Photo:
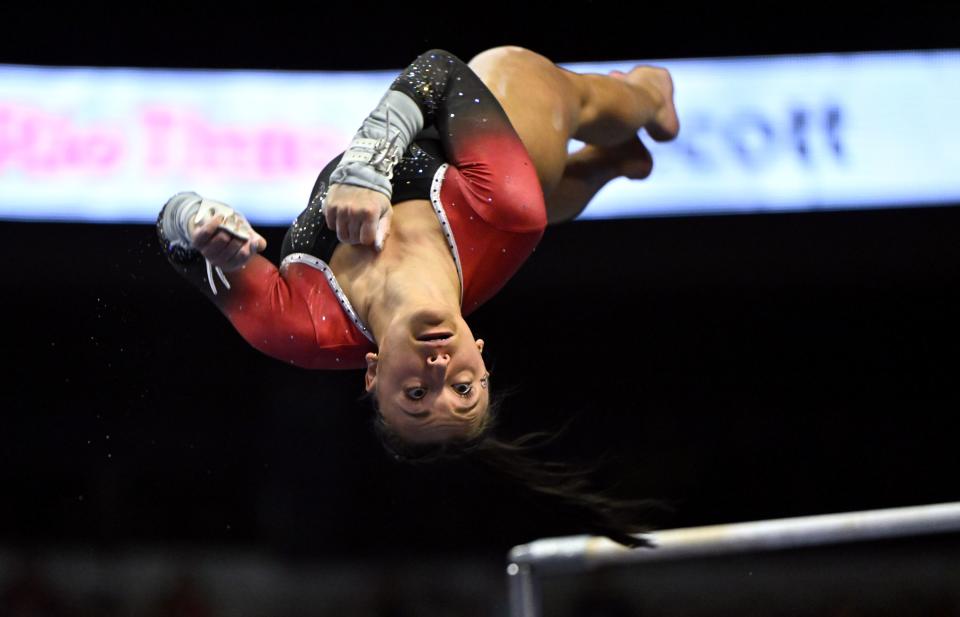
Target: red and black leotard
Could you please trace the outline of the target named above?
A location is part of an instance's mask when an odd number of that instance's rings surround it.
[[[543,235],[546,219],[543,195],[533,163],[498,101],[467,65],[447,51],[433,49],[421,55],[397,77],[390,87],[412,97],[424,115],[424,127],[394,169],[392,203],[415,199],[430,199],[447,239],[461,279],[463,313],[467,315],[497,293],[529,256]],[[322,209],[330,175],[339,162],[338,156],[319,175],[308,206],[285,235],[280,269],[261,256],[254,256],[243,269],[226,274],[232,286],[213,295],[208,286],[204,261],[197,251],[172,246],[158,224],[160,239],[172,264],[214,301],[249,343],[266,354],[298,366],[320,369],[364,368],[364,354],[377,349],[371,334],[361,322],[327,264],[337,244],[336,233],[325,227]]]

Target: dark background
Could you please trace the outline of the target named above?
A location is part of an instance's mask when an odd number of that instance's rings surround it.
[[[678,526],[958,500],[958,310],[960,204],[932,208],[580,222],[551,229],[520,275],[473,318],[474,331],[487,340],[494,387],[514,390],[503,406],[502,427],[507,435],[574,422],[546,455],[587,463],[606,452],[613,462],[597,478],[627,496],[654,497],[674,504],[674,513],[651,516],[657,526]],[[570,518],[460,464],[411,469],[386,459],[373,436],[358,373],[314,373],[292,369],[249,349],[217,311],[175,274],[162,258],[151,226],[36,224],[0,222],[5,331],[0,440],[0,543],[14,546],[184,544],[255,547],[298,558],[481,553],[499,557],[517,542],[581,531]],[[4,9],[0,62],[38,64],[292,69],[381,69],[402,67],[425,49],[440,47],[467,59],[486,48],[507,43],[529,47],[559,62],[595,60],[958,47],[958,8],[946,6],[872,6],[868,14],[837,15],[835,5],[718,4],[703,10],[594,2],[526,6],[489,4],[315,5],[309,11],[260,6],[259,10],[203,2],[174,9],[117,9],[91,2],[64,12],[47,7]],[[268,227],[269,257],[276,258],[284,230]]]

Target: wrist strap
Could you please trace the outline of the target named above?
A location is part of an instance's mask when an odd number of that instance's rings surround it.
[[[181,247],[186,250],[194,251],[190,237],[191,228],[205,224],[210,218],[219,215],[225,219],[219,228],[244,241],[248,240],[252,235],[252,228],[243,214],[220,202],[204,198],[194,192],[181,192],[170,198],[166,203],[160,215],[160,223],[163,236],[171,247]],[[214,275],[214,271],[226,289],[231,289],[230,283],[220,267],[213,267],[209,260],[205,259],[208,283],[213,295],[218,295]]]
[[[388,180],[393,178],[393,169],[402,157],[403,149],[396,143],[401,134],[398,130],[389,141],[385,138],[377,139],[358,137],[354,138],[340,162],[357,162],[369,164],[376,171]],[[386,135],[390,135],[390,112],[389,107],[386,111]]]
[[[377,107],[366,119],[354,137],[329,179],[330,184],[349,184],[378,191],[390,198],[393,190],[391,182],[394,168],[402,158],[403,153],[423,126],[423,115],[415,101],[402,92],[390,90],[383,97]]]

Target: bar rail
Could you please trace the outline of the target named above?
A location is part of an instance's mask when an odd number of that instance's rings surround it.
[[[511,615],[515,617],[538,617],[540,613],[538,577],[542,575],[589,570],[603,565],[661,561],[738,553],[765,551],[960,531],[960,502],[778,519],[677,529],[644,534],[656,548],[629,549],[602,537],[580,536],[542,539],[512,548],[509,554],[507,572],[510,595]]]

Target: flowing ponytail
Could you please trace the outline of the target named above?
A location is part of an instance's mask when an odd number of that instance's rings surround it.
[[[377,408],[375,396],[370,398],[375,410],[374,428],[383,446],[395,460],[417,465],[446,460],[461,460],[503,479],[568,511],[579,524],[583,533],[604,536],[627,547],[653,547],[647,539],[632,535],[651,531],[642,521],[645,515],[657,508],[663,508],[663,504],[654,500],[629,500],[612,497],[594,488],[588,477],[600,466],[579,467],[573,464],[543,460],[533,453],[555,440],[564,431],[529,433],[511,440],[500,439],[493,433],[500,401],[492,401],[482,423],[468,439],[426,444],[417,444],[404,441],[385,421]]]

